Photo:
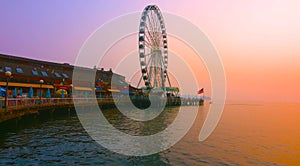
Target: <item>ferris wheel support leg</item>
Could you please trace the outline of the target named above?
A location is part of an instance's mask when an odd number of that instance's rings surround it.
[[[157,71],[157,67],[155,65],[154,70],[154,77],[153,75],[154,79],[154,87],[157,87],[158,86],[156,81]]]
[[[171,86],[172,88],[171,84],[167,71],[166,74],[170,88]]]
[[[143,76],[141,76],[137,85],[137,87],[138,89],[141,82]]]

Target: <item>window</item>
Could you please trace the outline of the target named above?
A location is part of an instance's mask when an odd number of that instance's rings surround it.
[[[47,72],[43,71],[41,71],[41,73],[44,77],[48,77],[48,76]]]
[[[54,73],[55,77],[61,78],[60,77],[62,76],[58,73],[56,72]]]
[[[24,73],[22,69],[23,68],[18,68],[20,67],[16,68],[17,73],[23,74]]]
[[[32,74],[36,76],[38,76],[39,75],[37,71],[36,70],[32,70]]]
[[[0,72],[3,72],[3,69],[1,65],[0,68]]]
[[[63,73],[62,72],[62,76],[65,78],[69,78],[69,76],[67,74]]]
[[[12,71],[11,67],[5,67],[5,71],[8,72],[8,71],[11,72]]]

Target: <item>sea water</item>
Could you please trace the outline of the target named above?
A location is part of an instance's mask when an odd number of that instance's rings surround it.
[[[75,114],[68,116],[60,116],[42,120],[38,118],[25,121],[7,129],[1,128],[0,145],[0,165],[300,165],[300,103],[279,103],[227,102],[224,111],[216,129],[204,142],[198,142],[198,136],[211,104],[207,103],[200,107],[194,124],[185,137],[179,142],[169,149],[159,153],[148,156],[139,157],[127,156],[112,152],[102,147],[93,140],[84,130]],[[168,113],[164,114],[162,118],[172,124],[172,118],[176,117],[176,107],[168,108]],[[115,114],[116,110],[105,110],[107,115],[112,121],[120,118]],[[150,125],[152,129],[161,130],[161,123],[154,124]],[[129,128],[127,132],[134,134],[139,131],[139,127],[134,128]],[[120,122],[119,130],[123,126],[129,126],[125,123],[131,123],[129,119]],[[182,109],[190,109],[187,107],[182,107]]]

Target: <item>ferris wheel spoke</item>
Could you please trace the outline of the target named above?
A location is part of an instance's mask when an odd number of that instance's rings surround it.
[[[159,20],[157,15],[156,18],[157,16],[156,23],[156,32],[158,33],[156,33],[158,41],[157,45],[158,44],[161,44],[159,42],[161,41],[162,37],[162,32],[161,34],[162,31],[160,23],[160,18]]]
[[[162,37],[161,33],[157,33],[157,44],[158,48],[160,45],[161,47]]]
[[[154,39],[155,44],[156,48],[158,43],[157,42],[158,39],[157,38],[157,32],[158,34],[156,26],[156,21],[153,19],[152,20],[153,30],[152,31]],[[153,17],[154,17],[153,15],[152,19]]]
[[[158,32],[161,32],[161,27],[160,20],[157,16],[156,24],[157,26],[156,27]]]
[[[148,32],[153,32],[152,19],[153,18],[149,15],[151,14],[147,15],[148,22],[146,23],[149,23],[145,25],[148,27]],[[151,13],[151,12],[150,11],[150,13]]]
[[[156,15],[156,20],[154,22],[154,30],[156,38],[156,41],[157,42],[157,39],[160,39],[158,38],[159,36],[159,32],[160,32],[158,24],[157,20],[158,22],[157,17]],[[157,43],[156,43],[156,44],[157,44]]]
[[[147,41],[145,41],[145,45],[149,47],[150,49],[152,46],[152,44]]]
[[[158,43],[160,47],[162,42],[163,42],[163,38],[162,33],[157,33],[157,36],[159,43]],[[161,32],[161,28],[160,27],[158,31]]]
[[[152,46],[154,46],[154,39],[152,35],[150,30],[149,30],[148,26],[146,26],[147,32],[147,34],[145,34],[147,39],[149,40]]]
[[[146,53],[142,61],[144,61],[145,65],[145,68],[147,68],[149,63],[149,60],[152,58],[148,56],[151,54],[149,52],[147,55]]]
[[[152,44],[147,42],[145,42],[145,46],[150,49],[153,48]]]
[[[146,62],[146,67],[147,69],[152,60],[152,56],[151,55],[147,63]],[[148,56],[152,54],[150,53],[149,53]]]
[[[152,27],[151,31],[154,32],[155,32],[155,22],[154,17],[156,16],[153,16],[153,12],[154,13],[152,10],[150,13],[151,15],[150,19],[151,18],[150,22],[151,24],[151,29]]]
[[[154,32],[158,32],[156,31],[157,29],[157,19],[156,14],[153,16],[152,17],[153,31]],[[155,12],[152,12],[152,16],[153,14]],[[155,18],[155,19],[154,20],[154,18]]]
[[[150,12],[150,15],[152,16],[147,15],[149,24],[148,23],[149,27],[147,27],[149,34],[150,37],[152,41],[153,47],[155,47],[156,43],[157,45],[155,37],[155,31],[154,33],[155,28],[154,25],[155,27],[153,20],[153,12]]]
[[[145,57],[147,57],[152,54],[150,53],[146,54],[145,53]]]
[[[154,35],[156,36],[154,36],[155,40],[155,46],[158,47],[159,45],[159,38],[157,34],[157,31]]]
[[[161,38],[160,33],[156,33],[156,42],[158,48],[160,46]]]
[[[150,48],[154,47],[153,46],[153,42],[150,36],[147,35],[146,39],[147,38],[146,42],[145,40],[146,46],[148,46]]]
[[[146,38],[145,40],[150,44],[152,45],[152,42],[151,37],[148,31],[148,27],[146,26],[147,33],[145,34]]]

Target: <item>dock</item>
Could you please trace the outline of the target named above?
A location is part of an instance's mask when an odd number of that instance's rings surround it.
[[[0,123],[13,119],[20,118],[26,115],[34,114],[38,114],[42,112],[58,110],[63,109],[74,109],[74,101],[77,105],[88,106],[94,104],[94,100],[87,98],[48,98],[50,99],[44,98],[41,99],[37,98],[20,98],[22,99],[15,98],[12,99],[8,99],[8,103],[7,108],[3,108],[4,100],[2,100],[0,110]],[[194,105],[202,105],[204,101],[192,99],[181,99],[178,97],[176,98],[168,98],[167,101],[166,106]],[[100,108],[115,108],[115,103],[112,98],[96,98],[97,101]],[[135,99],[130,101],[123,100],[117,101],[125,104],[129,102],[133,102],[137,107],[143,107],[147,106],[146,101],[139,99]]]

